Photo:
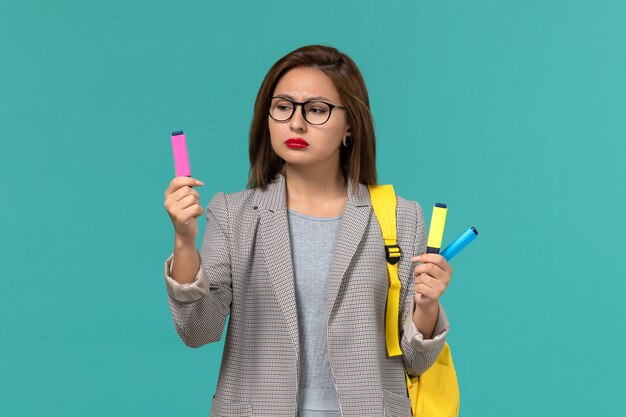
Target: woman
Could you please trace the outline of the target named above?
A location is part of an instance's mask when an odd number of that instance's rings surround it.
[[[449,325],[439,300],[451,279],[452,269],[441,255],[425,254],[426,244],[424,217],[419,204],[398,197],[397,216],[398,245],[404,250],[398,266],[402,288],[399,314],[402,356],[388,357],[385,344],[385,312],[388,284],[383,238],[365,185],[376,183],[374,131],[366,88],[358,68],[348,56],[328,46],[305,46],[282,57],[268,72],[257,95],[250,135],[250,172],[248,190],[228,195],[217,193],[206,208],[207,223],[200,252],[196,251],[197,218],[204,213],[198,192],[191,187],[205,185],[191,177],[174,177],[165,193],[165,206],[175,227],[175,248],[165,265],[165,279],[176,330],[186,344],[193,347],[220,340],[227,315],[231,314],[217,388],[213,399],[210,416],[344,416],[411,416],[404,374],[419,375],[432,365],[443,346]]]

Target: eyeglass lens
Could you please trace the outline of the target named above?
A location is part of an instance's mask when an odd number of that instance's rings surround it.
[[[304,103],[304,118],[308,123],[317,125],[325,123],[330,118],[331,109],[329,105],[323,102],[317,101],[309,101]],[[296,109],[294,103],[284,98],[275,98],[271,100],[270,109],[270,116],[277,121],[287,121],[292,117]]]

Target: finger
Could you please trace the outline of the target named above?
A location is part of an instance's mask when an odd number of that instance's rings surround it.
[[[190,195],[194,196],[194,197],[198,202],[200,199],[200,195],[197,191],[192,188],[188,186],[183,186],[172,194],[167,198],[171,198],[173,202],[178,202],[182,200],[186,197]]]
[[[172,182],[178,185],[179,187],[187,185],[188,186],[201,186],[205,185],[203,182],[197,179],[192,177],[182,176],[178,176],[173,179]]]
[[[418,274],[414,275],[414,279],[416,283],[421,282],[425,283],[431,287],[436,288],[441,288],[446,289],[450,282],[450,277],[449,273],[440,270],[439,273],[435,274],[427,272],[418,272]]]
[[[182,199],[175,203],[176,208],[178,208],[178,210],[183,210],[194,205],[198,205],[199,204],[199,200],[194,195],[190,194],[182,198]]]
[[[183,187],[182,189],[186,190],[188,194],[189,195],[193,195],[196,200],[199,201],[200,201],[200,193],[194,189],[189,187]]]
[[[432,263],[439,266],[443,270],[452,272],[452,269],[450,265],[447,261],[443,256],[439,254],[429,253],[425,253],[418,256],[411,257],[411,262]]]
[[[428,272],[421,272],[417,271],[420,272],[416,275],[413,276],[416,278],[420,275],[425,275],[430,277],[431,279],[442,282],[447,285],[450,281],[450,277],[449,276],[446,272],[442,271],[436,272],[438,273]]]
[[[188,224],[191,220],[195,220],[198,217],[203,213],[203,209],[202,208],[199,204],[195,204],[183,210],[181,210],[180,215],[181,220],[184,224]]]
[[[416,266],[413,273],[415,277],[420,274],[427,274],[433,277],[433,278],[445,280],[449,277],[450,273],[445,271],[441,269],[438,265],[430,263],[422,264]]]
[[[192,187],[193,186],[201,186],[206,185],[201,181],[195,179],[195,178],[183,176],[176,176],[170,183],[165,193],[166,194],[172,194],[180,188],[184,186]]]
[[[416,284],[415,287],[415,293],[432,300],[438,299],[439,295],[436,290],[424,284]]]
[[[427,286],[431,288],[437,288],[439,284],[438,280],[427,274],[421,274],[417,276],[414,278],[415,285],[420,284],[426,285]]]
[[[431,279],[433,278],[426,276],[425,275],[424,279],[416,279],[414,286],[420,286],[421,288],[426,287],[430,288],[433,292],[430,294],[434,294],[438,297],[442,295],[445,291],[447,287],[444,283],[438,280]]]

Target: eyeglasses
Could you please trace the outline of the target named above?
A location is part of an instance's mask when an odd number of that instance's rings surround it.
[[[305,121],[312,125],[321,125],[327,122],[330,118],[333,108],[346,110],[346,107],[331,104],[324,101],[316,100],[310,100],[303,102],[297,102],[285,97],[272,97],[269,109],[269,116],[277,122],[286,122],[292,118],[298,105],[301,106],[302,115]]]

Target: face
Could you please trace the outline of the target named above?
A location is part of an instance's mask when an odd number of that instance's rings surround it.
[[[278,122],[268,115],[268,122],[271,139],[272,149],[288,164],[327,167],[333,165],[339,168],[340,160],[340,149],[344,137],[350,135],[350,127],[348,126],[346,110],[335,108],[331,111],[330,119],[322,125],[312,125],[305,120],[302,115],[301,106],[296,105],[296,111],[288,121]],[[314,99],[324,101],[334,105],[343,106],[341,99],[331,79],[319,69],[306,67],[297,67],[287,72],[278,82],[272,96],[286,97],[297,102],[303,102]]]

